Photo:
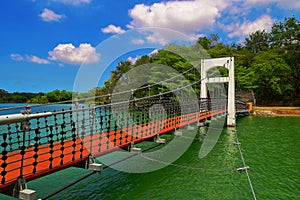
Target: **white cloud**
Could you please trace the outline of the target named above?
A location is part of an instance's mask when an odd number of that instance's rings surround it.
[[[54,0],[52,1],[61,2],[67,4],[75,5],[84,4],[82,3],[88,4],[92,1],[90,0]]]
[[[132,43],[137,45],[141,45],[145,43],[145,40],[141,39],[139,39],[135,38],[137,39],[132,39],[131,41]]]
[[[31,54],[31,56],[25,55],[25,57],[27,61],[39,64],[49,64],[50,62],[48,60],[40,58],[36,56],[32,56]],[[10,56],[12,60],[19,61],[23,61],[25,60],[23,56],[19,54],[11,54]]]
[[[103,33],[113,33],[120,34],[125,32],[125,30],[123,30],[120,26],[116,26],[111,24],[110,25],[106,27],[101,29]]]
[[[34,63],[41,64],[49,64],[50,62],[48,60],[40,58],[36,56],[26,56],[27,60]]]
[[[142,27],[154,27],[167,28],[183,32],[183,33],[190,34],[208,28],[212,27],[216,20],[220,15],[221,11],[226,8],[228,4],[226,0],[218,0],[214,1],[210,0],[197,0],[193,1],[187,0],[182,1],[172,1],[157,3],[151,5],[139,4],[135,5],[134,8],[129,11],[129,15],[133,19],[128,26],[129,27],[139,28]]]
[[[149,56],[153,56],[157,55],[159,51],[157,50],[159,49],[157,49],[153,50],[153,51],[149,53]]]
[[[236,0],[241,2],[232,2],[232,3],[228,8],[228,12],[230,13],[229,17],[232,18],[238,18],[247,16],[251,10],[251,6],[247,4],[244,1],[240,0]]]
[[[279,7],[287,9],[300,8],[300,1],[298,0],[247,0],[245,1],[247,4],[254,5],[252,4],[259,5],[263,5],[273,3],[277,4]]]
[[[131,57],[131,56],[127,58],[127,61],[129,61],[133,64],[135,64],[137,60],[141,58],[142,56]],[[149,53],[148,56],[151,56],[149,57],[157,55],[159,51],[157,50],[159,49],[155,49]]]
[[[268,14],[273,10],[271,8],[266,8],[266,13]]]
[[[136,62],[140,57],[134,57],[136,58],[130,57],[129,58],[128,56],[127,61],[132,62],[130,63],[134,65]]]
[[[203,38],[203,37],[207,37],[207,35],[202,33],[195,33],[197,34],[192,34],[188,37],[190,37],[190,41],[196,42],[200,37]]]
[[[60,44],[56,46],[53,50],[53,51],[48,52],[49,54],[49,59],[53,60],[57,60],[62,62],[65,63],[79,65],[83,63],[89,64],[92,63],[98,62],[100,58],[100,54],[96,53],[96,49],[89,44],[85,43],[79,45],[79,47],[75,47],[73,44],[69,43],[70,44]]]
[[[134,65],[138,59],[140,59],[142,56],[131,57],[131,56],[127,58],[127,61],[129,61]],[[148,54],[149,58],[150,57],[157,55],[159,51],[157,50],[159,49],[155,49],[149,53]]]
[[[19,54],[11,54],[10,56],[12,60],[19,61],[20,61],[24,60],[23,56],[22,56]]]
[[[43,20],[49,22],[54,21],[58,21],[64,16],[62,15],[56,14],[55,12],[49,9],[46,8],[42,10],[44,11],[39,15]]]
[[[134,26],[130,25],[131,24],[126,24],[126,27],[129,29],[134,29]]]
[[[163,45],[163,46],[167,44],[168,44],[168,43],[170,39],[167,34],[163,34],[165,33],[158,31],[156,32],[152,32],[154,33],[150,34],[147,36],[146,37],[147,42],[157,44]]]
[[[274,22],[274,20],[268,15],[262,15],[262,16],[255,20],[256,21],[251,21],[247,20],[242,23],[243,24],[237,23],[236,23],[229,25],[223,25],[223,28],[231,34],[227,35],[231,38],[236,37],[243,37],[250,34],[255,32],[259,30],[262,31],[264,30],[268,32],[270,31]]]

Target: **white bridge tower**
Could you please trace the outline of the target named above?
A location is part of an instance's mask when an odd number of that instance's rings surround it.
[[[201,60],[201,98],[208,98],[207,91],[207,84],[210,83],[223,83],[228,82],[228,86],[227,105],[228,112],[227,121],[227,126],[235,126],[236,124],[236,119],[235,98],[235,89],[234,68],[234,58],[232,57],[225,57],[227,58],[206,59]],[[229,76],[227,77],[222,77],[208,78],[207,75],[207,71],[215,67],[224,67],[228,69],[229,71]]]

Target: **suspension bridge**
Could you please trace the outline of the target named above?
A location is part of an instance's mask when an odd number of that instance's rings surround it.
[[[98,157],[120,149],[132,151],[136,150],[133,145],[146,140],[150,140],[154,138],[156,142],[164,144],[166,142],[158,136],[181,128],[195,126],[221,116],[227,116],[227,126],[235,126],[237,116],[244,116],[249,114],[248,104],[235,99],[234,74],[234,58],[223,58],[221,59],[210,59],[201,61],[201,80],[194,82],[190,86],[201,84],[201,93],[196,102],[192,102],[188,97],[175,98],[171,95],[175,90],[139,98],[132,98],[126,102],[122,101],[99,105],[95,104],[80,104],[88,99],[82,99],[58,103],[71,103],[68,109],[54,110],[48,110],[44,112],[34,113],[30,109],[46,105],[37,105],[18,107],[21,113],[0,115],[0,191],[17,197],[30,198],[34,195],[34,191],[26,188],[26,182],[58,171],[73,166],[80,166],[101,171],[103,166],[94,162],[92,157]],[[222,97],[214,98],[208,96],[207,84],[228,82],[228,93],[227,98]],[[206,78],[206,72],[216,66],[223,66],[229,70],[229,77]],[[128,93],[144,88],[135,88],[128,91],[122,91],[121,94]],[[179,91],[185,89],[185,85],[175,89]],[[17,108],[6,108],[1,111],[10,111]],[[114,97],[110,94],[109,98]]]

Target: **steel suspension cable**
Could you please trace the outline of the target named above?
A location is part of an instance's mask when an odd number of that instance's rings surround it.
[[[173,90],[162,93],[156,94],[151,96],[147,96],[139,98],[128,100],[120,102],[118,102],[107,104],[96,106],[93,107],[96,108],[100,108],[109,106],[113,105],[117,105],[127,103],[129,103],[142,100],[153,98],[168,94],[172,93],[176,91],[180,91],[181,90],[192,86],[197,84],[198,83],[202,81],[203,80],[199,80],[195,82],[181,87],[177,88]],[[86,100],[92,99],[90,98],[83,98],[85,99],[80,99],[81,101]],[[67,111],[60,111],[62,112],[57,112],[57,114],[64,112],[69,112]],[[78,109],[81,110],[90,109],[88,108],[81,108],[83,109]],[[94,98],[100,98],[98,97],[91,97]]]
[[[51,197],[52,197],[74,185],[89,177],[94,174],[98,172],[96,171],[94,171],[76,180],[61,188],[42,198],[42,200],[45,200],[50,198]],[[131,155],[115,162],[108,165],[105,165],[103,168],[103,170],[108,168],[112,166],[122,162],[128,159],[138,155],[138,153],[135,153]],[[148,151],[161,145],[162,144],[156,144],[152,146],[143,150],[143,152]]]
[[[155,162],[166,165],[168,165],[181,168],[196,170],[205,170],[211,172],[228,172],[232,173],[237,171],[235,170],[227,170],[229,169],[223,170],[213,170],[201,167],[194,167],[183,165],[171,163],[156,159],[145,156],[142,153],[140,156],[145,159],[150,161]]]
[[[133,91],[131,90],[139,90],[144,89],[150,86],[150,87],[161,84],[161,83],[169,81],[174,79],[187,73],[191,71],[194,67],[191,67],[191,68],[178,75],[172,77],[168,79],[162,80],[162,81],[145,86],[138,88],[128,90],[116,93],[114,93],[114,95],[125,94],[131,92]],[[30,106],[33,107],[38,107],[52,105],[59,104],[63,104],[72,103],[75,101],[73,100],[64,100],[66,101],[50,102],[52,103],[37,104]],[[97,98],[101,98],[111,96],[111,94],[106,94],[104,95],[91,97],[85,98],[80,99],[80,101],[89,100]],[[0,111],[5,110],[10,110],[26,108],[26,104],[25,106],[17,106],[4,108],[0,108]]]
[[[241,159],[243,163],[245,169],[245,173],[246,173],[250,188],[251,188],[251,190],[254,200],[258,199],[256,197],[256,196],[252,183],[250,177],[250,175],[249,175],[247,166],[245,162],[245,160],[243,156],[242,149],[241,151],[240,143],[238,137],[237,130],[234,131],[236,136],[236,141],[238,145],[237,144],[240,153]]]
[[[191,67],[191,68],[178,75],[172,77],[168,79],[163,80],[157,83],[150,84],[150,88],[152,86],[153,86],[161,84],[170,80],[172,80],[189,72],[193,69],[195,73],[195,67]],[[54,102],[42,104],[37,104],[30,106],[33,107],[38,107],[51,105],[60,104],[71,103],[75,103],[73,102],[77,100],[68,100],[64,101]],[[114,93],[114,95],[118,95],[127,93],[138,90],[144,89],[148,87],[149,87],[149,83],[147,86],[144,86],[139,88],[131,89],[129,90],[116,93]],[[107,94],[105,95],[96,96],[92,97],[84,98],[80,99],[80,101],[91,100],[91,99],[107,97],[111,96],[111,94]],[[12,110],[17,109],[26,108],[26,104],[25,106],[19,106],[4,108],[0,108],[0,111],[5,110]],[[203,77],[205,78],[201,78],[199,81],[195,82],[198,83],[205,79],[207,77]],[[214,72],[209,76],[211,76],[215,75],[218,71]],[[193,83],[192,85],[194,85]],[[176,91],[175,89],[174,91]]]
[[[175,79],[175,78],[180,76],[192,70],[195,67],[193,67],[178,75],[173,77],[162,81],[145,86],[138,88],[132,89],[125,91],[115,93],[112,95],[118,95],[127,93],[138,90],[144,89],[152,86],[161,84],[164,82]],[[64,101],[54,102],[42,104],[35,104],[30,106],[31,108],[58,104],[75,103],[73,102],[77,100],[71,99],[73,100],[68,100]],[[78,99],[78,101],[83,101],[95,99],[98,98],[109,97],[113,94],[106,94],[104,95],[90,97]],[[186,88],[196,84],[199,83],[207,77],[205,77],[193,83],[177,89],[164,93],[162,94],[168,94],[172,92],[178,91],[178,90]],[[12,110],[17,109],[26,108],[26,104],[25,106],[19,106],[4,108],[0,108],[0,111],[5,110]],[[145,97],[147,98],[150,98],[160,96],[160,94],[152,96]],[[215,72],[211,75],[214,75],[218,72]],[[111,105],[109,104],[105,104],[104,106]],[[142,99],[137,99],[140,100]]]

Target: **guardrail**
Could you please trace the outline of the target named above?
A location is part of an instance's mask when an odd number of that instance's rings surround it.
[[[0,152],[1,156],[0,163],[0,190],[16,182],[17,177],[24,177],[29,180],[39,176],[71,166],[87,159],[91,152],[97,152],[98,156],[114,150],[128,146],[132,142],[138,142],[172,130],[198,121],[202,117],[209,116],[214,112],[220,111],[226,112],[227,100],[223,99],[203,99],[199,100],[198,105],[191,104],[188,99],[181,102],[181,105],[176,101],[169,99],[153,99],[146,101],[135,102],[128,107],[118,104],[116,113],[109,105],[84,105],[58,111],[31,114],[30,112],[23,112],[23,114],[17,114],[0,116]],[[237,101],[238,109],[248,107],[244,102]],[[160,104],[163,108],[154,106]],[[181,106],[185,107],[184,111]]]

